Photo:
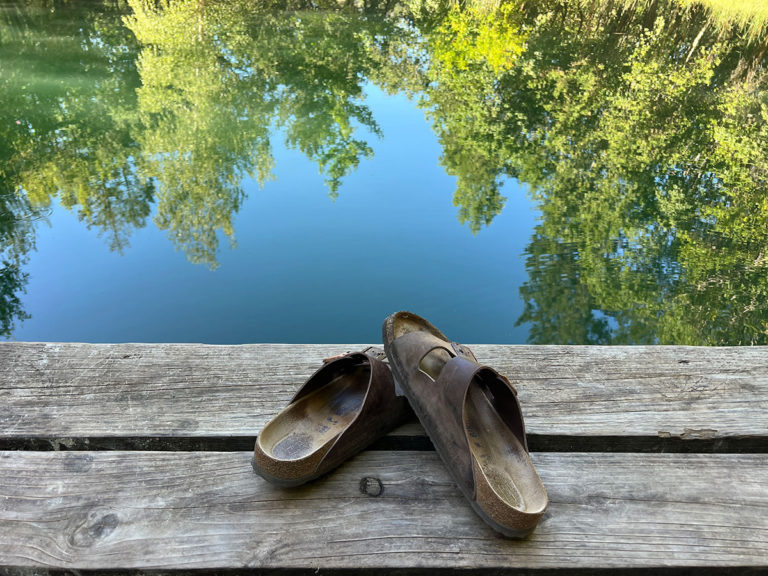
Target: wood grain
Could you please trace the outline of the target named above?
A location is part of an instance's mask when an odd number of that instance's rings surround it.
[[[35,452],[0,452],[0,565],[81,568],[190,568],[291,567],[323,568],[406,567],[533,567],[765,566],[768,562],[768,461],[761,455],[603,454],[551,453],[534,455],[535,463],[549,492],[552,505],[533,536],[525,541],[509,541],[496,536],[471,510],[433,452],[365,452],[334,473],[305,487],[288,491],[275,488],[252,474],[249,453]]]
[[[188,344],[119,344],[115,345],[0,343],[0,438],[55,438],[101,436],[177,436],[182,437],[253,436],[283,407],[299,385],[319,366],[323,357],[359,348],[363,345],[295,345],[263,344],[236,346],[215,346]],[[478,358],[510,377],[518,388],[529,434],[581,436],[656,436],[688,439],[758,437],[768,434],[768,348],[525,346],[473,345]],[[421,429],[413,426],[400,433],[419,434]]]

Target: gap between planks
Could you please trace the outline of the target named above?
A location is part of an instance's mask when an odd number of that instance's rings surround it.
[[[528,434],[527,439],[530,452],[612,452],[716,454],[768,454],[768,437],[692,439],[628,436],[602,437],[545,436]],[[216,437],[169,437],[135,436],[131,437],[0,438],[0,450],[29,451],[183,451],[206,452],[237,452],[253,450],[256,436]],[[416,435],[392,434],[379,439],[366,449],[375,451],[434,451],[432,441],[423,432]]]

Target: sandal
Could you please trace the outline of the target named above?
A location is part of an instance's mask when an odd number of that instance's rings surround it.
[[[404,393],[454,479],[476,513],[490,526],[505,536],[515,538],[525,537],[534,529],[548,505],[548,496],[529,456],[522,413],[515,389],[507,379],[491,368],[479,364],[469,348],[450,341],[443,333],[423,318],[407,312],[398,312],[385,319],[383,327],[383,341],[396,383]]]
[[[283,487],[297,486],[315,479],[336,467],[405,420],[412,413],[405,398],[396,395],[390,370],[383,360],[385,356],[380,349],[369,348],[360,352],[346,354],[326,359],[324,365],[307,380],[288,405],[266,425],[257,438],[252,463],[254,471],[266,480]]]

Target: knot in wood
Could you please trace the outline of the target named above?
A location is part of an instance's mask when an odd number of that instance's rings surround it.
[[[372,497],[376,497],[380,496],[383,491],[383,486],[381,482],[378,478],[372,477],[362,477],[360,483],[360,492],[367,495]]]
[[[79,548],[86,548],[105,538],[111,534],[119,524],[119,520],[117,515],[113,513],[102,515],[92,513],[88,514],[82,523],[78,526],[70,537],[70,544]]]

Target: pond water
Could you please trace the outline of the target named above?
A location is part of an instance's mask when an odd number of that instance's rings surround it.
[[[567,0],[456,4],[415,0],[343,5],[337,2],[129,2],[20,2],[0,3],[0,335],[19,340],[113,342],[378,342],[383,317],[402,308],[422,314],[460,342],[605,344],[634,343],[733,345],[768,343],[768,112],[766,14],[725,14],[715,2]]]

